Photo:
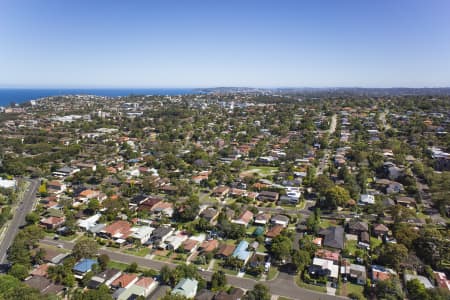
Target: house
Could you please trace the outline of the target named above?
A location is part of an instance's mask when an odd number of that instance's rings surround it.
[[[144,201],[139,203],[139,210],[152,211],[152,210],[155,205],[163,200],[162,198],[152,197],[147,197]]]
[[[141,277],[139,280],[132,285],[127,288],[124,292],[119,295],[117,299],[120,300],[136,299],[140,296],[144,297],[148,297],[152,291],[154,291],[158,285],[158,284],[153,278],[147,277]]]
[[[11,180],[5,179],[4,180],[1,176],[0,178],[0,188],[9,189],[15,189],[17,185],[17,184],[16,180],[12,179]]]
[[[171,293],[174,294],[183,296],[187,298],[194,298],[197,292],[198,282],[197,280],[189,278],[184,278],[179,281],[179,282],[174,288]]]
[[[271,218],[271,223],[277,225],[282,225],[283,227],[287,227],[289,223],[289,217],[284,215],[283,215],[279,214],[281,215],[276,215]]]
[[[132,233],[131,228],[131,224],[126,221],[120,220],[114,222],[107,226],[101,231],[101,235],[105,236],[107,238],[119,239],[122,240],[127,238]]]
[[[219,210],[216,209],[211,207],[208,207],[201,212],[200,217],[204,219],[210,223],[212,223],[215,221],[219,214]]]
[[[87,273],[91,271],[94,264],[97,264],[97,260],[95,259],[91,259],[85,258],[83,259],[82,259],[75,264],[73,268],[74,276],[79,279],[82,279],[86,274]]]
[[[373,235],[377,237],[382,237],[387,235],[390,229],[383,224],[376,224],[373,228]]]
[[[245,294],[244,290],[243,290],[239,288],[232,288],[228,293],[224,291],[220,291],[214,298],[214,300],[239,300],[244,298],[244,294]]]
[[[343,248],[344,250],[344,228],[341,226],[336,226],[334,227],[330,227],[326,229],[323,229],[319,231],[319,235],[323,237],[323,246],[342,250]]]
[[[263,191],[258,194],[257,199],[261,201],[266,201],[275,202],[279,200],[279,193],[275,192],[267,191]]]
[[[65,192],[67,188],[66,184],[65,184],[60,181],[55,180],[47,182],[47,190],[55,194],[59,194]]]
[[[48,269],[51,265],[49,263],[45,263],[45,264],[40,265],[33,269],[30,273],[30,275],[35,276],[42,276],[46,277],[48,273]]]
[[[355,220],[354,220],[349,223],[348,224],[348,233],[352,234],[359,235],[363,232],[368,232],[368,225],[366,222]]]
[[[235,245],[225,244],[221,244],[216,254],[216,257],[219,258],[226,258],[232,255],[233,254],[236,247]]]
[[[216,293],[206,289],[201,289],[197,294],[194,299],[197,300],[214,300],[215,298]]]
[[[188,236],[179,234],[177,235],[172,235],[167,238],[164,242],[164,248],[168,250],[177,250],[183,243],[187,238],[187,237]]]
[[[254,223],[260,225],[266,225],[270,219],[271,215],[267,213],[260,213],[256,215],[254,219]]]
[[[199,241],[194,239],[188,239],[184,241],[182,245],[183,249],[184,252],[191,253],[196,249],[199,243]]]
[[[436,271],[434,272],[436,283],[437,281],[437,286],[448,291],[450,291],[450,280],[448,280],[446,274],[442,272],[436,272]]]
[[[274,226],[273,226],[266,232],[265,236],[270,239],[272,239],[281,234],[281,233],[284,228],[282,225],[276,225]]]
[[[253,253],[253,252],[247,250],[249,246],[249,243],[246,241],[244,240],[240,242],[233,252],[232,256],[239,259],[239,260],[243,261],[244,265],[245,265],[250,258]]]
[[[73,175],[81,170],[79,168],[75,168],[66,166],[65,167],[58,169],[52,173],[53,176],[58,177],[67,177]]]
[[[65,217],[61,217],[51,216],[50,217],[41,219],[40,222],[40,224],[48,229],[53,229],[57,228],[63,224],[64,224],[65,220]]]
[[[200,252],[202,252],[207,253],[212,252],[218,248],[219,244],[218,240],[214,240],[208,240],[204,241],[200,244],[199,248],[198,248]]]
[[[339,268],[338,264],[331,260],[321,258],[317,257],[314,257],[312,264],[308,267],[308,273],[311,277],[315,278],[322,277],[326,276],[330,281],[337,282],[337,281],[339,274]]]
[[[395,271],[389,268],[377,265],[372,265],[371,268],[371,279],[373,282],[380,281],[389,280],[392,276],[396,276],[397,274]]]
[[[233,220],[232,219],[232,223],[238,224],[246,226],[251,222],[253,218],[253,214],[251,211],[247,210],[243,212],[237,219]]]
[[[400,196],[396,198],[396,203],[399,205],[401,205],[408,208],[415,208],[416,206],[416,201],[414,198],[402,196]]]
[[[174,211],[173,204],[169,202],[163,201],[161,201],[157,203],[151,208],[151,212],[152,212],[155,214],[163,215],[169,217],[169,218],[173,216]]]
[[[354,264],[350,264],[349,271],[349,279],[357,284],[361,285],[365,285],[367,280],[367,277],[366,270],[365,266],[361,265]]]
[[[375,204],[375,197],[373,195],[367,194],[361,194],[360,196],[359,203],[363,205],[370,205]]]
[[[41,276],[32,276],[32,277],[24,281],[25,284],[32,288],[37,290],[42,294],[46,295],[50,294],[54,294],[58,295],[62,293],[63,292],[65,287],[62,285],[52,283],[52,281],[45,277]]]
[[[125,274],[122,274],[110,284],[113,289],[117,289],[122,288],[126,289],[136,282],[137,282],[138,278],[138,276],[134,274],[127,273],[123,273]]]
[[[101,216],[101,214],[96,214],[86,219],[81,219],[77,221],[77,224],[80,229],[84,231],[88,231],[91,228],[96,225]]]
[[[142,244],[146,243],[150,238],[152,233],[154,230],[154,228],[149,226],[142,226],[140,227],[134,227],[130,230],[133,232],[130,236],[130,238],[131,238],[138,241]]]
[[[149,241],[155,245],[157,245],[164,242],[167,238],[173,234],[174,230],[170,227],[157,227],[152,233],[151,237]]]
[[[214,189],[212,193],[212,196],[220,198],[225,198],[228,194],[230,190],[230,188],[226,186],[219,186]]]
[[[119,270],[113,269],[106,269],[106,270],[98,274],[93,276],[86,286],[91,289],[96,289],[102,284],[106,285],[109,288],[112,283],[112,282],[118,278],[123,273]]]

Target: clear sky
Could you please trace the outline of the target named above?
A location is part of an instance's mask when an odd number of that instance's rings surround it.
[[[450,86],[450,0],[292,0],[254,0],[77,0],[0,0],[0,87],[204,87],[227,86],[282,87],[309,87],[344,86],[379,87],[403,86],[416,87]]]

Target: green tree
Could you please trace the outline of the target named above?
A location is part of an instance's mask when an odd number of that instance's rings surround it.
[[[19,264],[14,264],[8,272],[8,274],[20,280],[24,280],[27,276],[28,278],[28,269],[26,266]]]
[[[270,251],[274,259],[281,261],[286,259],[289,258],[290,254],[292,250],[292,240],[287,237],[283,235],[279,235],[273,239],[270,247]]]
[[[227,281],[225,273],[221,270],[218,271],[213,273],[211,280],[211,290],[216,291],[225,289],[227,284]]]
[[[417,279],[414,279],[407,282],[406,287],[408,294],[408,299],[413,300],[426,300],[430,299],[431,300],[430,295],[428,294],[426,289],[424,285]]]
[[[401,244],[392,243],[388,243],[381,246],[378,259],[381,265],[386,265],[392,267],[397,270],[399,270],[400,264],[405,261],[408,255],[408,250],[405,246]]]
[[[106,254],[102,254],[98,256],[98,263],[101,269],[102,270],[106,270],[107,267],[110,260],[109,256]]]
[[[39,216],[40,215],[35,212],[31,212],[26,215],[25,219],[28,225],[29,224],[34,224],[38,223],[40,218]]]
[[[98,251],[98,245],[96,241],[92,239],[88,238],[84,238],[80,240],[75,244],[72,252],[75,258],[79,259],[84,258],[90,258],[95,257]]]
[[[297,272],[302,272],[306,266],[308,266],[311,262],[311,257],[309,252],[304,250],[293,250],[292,252],[291,259],[292,263],[297,267]]]
[[[252,290],[248,291],[246,295],[244,297],[245,300],[270,300],[271,298],[270,290],[269,289],[266,285],[259,283],[257,283]]]
[[[335,186],[331,188],[330,188],[325,191],[325,197],[324,201],[321,201],[320,205],[328,209],[335,209],[339,206],[343,206],[347,204],[350,199],[350,195],[348,191],[344,188],[339,186]]]

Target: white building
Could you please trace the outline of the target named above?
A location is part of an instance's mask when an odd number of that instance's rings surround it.
[[[11,188],[16,188],[17,184],[16,180],[12,179],[13,180],[3,179],[0,176],[0,188],[8,189]]]

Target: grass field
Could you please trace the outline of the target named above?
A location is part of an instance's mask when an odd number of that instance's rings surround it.
[[[265,177],[273,175],[277,173],[279,169],[277,168],[279,167],[259,166],[254,166],[250,165],[245,171],[241,172],[241,174],[240,175],[244,177],[250,176],[254,176],[255,174],[259,177]]]

